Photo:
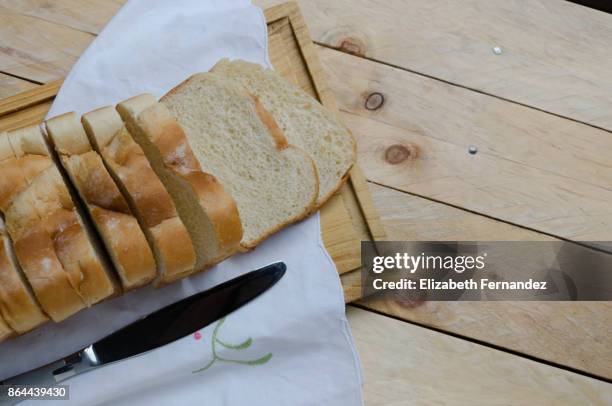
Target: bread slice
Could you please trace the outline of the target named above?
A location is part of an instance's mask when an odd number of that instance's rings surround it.
[[[189,145],[182,130],[164,107],[151,95],[141,95],[120,103],[117,109],[133,138],[139,144],[149,161],[153,169],[172,197],[180,217],[186,226],[196,251],[197,258],[195,267],[198,271],[208,268],[233,254],[238,250],[242,236],[242,227],[235,201],[214,176],[203,172]]]
[[[75,113],[68,113],[48,120],[45,124],[48,133],[60,158],[61,162],[100,235],[115,267],[125,290],[133,289],[150,283],[157,275],[155,259],[145,236],[122,194],[105,167],[99,154],[93,150],[81,123]],[[106,271],[111,274],[110,266]]]
[[[60,258],[62,253],[70,250],[70,244],[80,227],[74,211],[70,204],[70,196],[63,195],[59,189],[65,188],[60,174],[55,166],[51,166],[33,179],[31,184],[14,198],[6,213],[6,226],[13,242],[16,257],[44,312],[53,320],[57,322],[64,320],[86,306],[78,290],[85,279],[81,269],[62,262]]]
[[[274,118],[290,144],[300,147],[312,156],[316,164],[320,182],[317,206],[320,206],[329,199],[347,177],[355,161],[356,144],[351,132],[317,101],[270,69],[264,69],[260,65],[240,60],[231,61],[223,59],[213,67],[212,72],[234,81],[240,87],[257,97]]]
[[[187,229],[178,215],[173,200],[151,167],[143,151],[128,132],[116,110],[108,106],[83,115],[82,122],[91,143],[103,159],[108,170],[125,197],[132,211],[136,216],[153,250],[158,267],[158,276],[155,282],[156,286],[164,285],[188,276],[195,271],[196,254]]]
[[[247,249],[253,248],[268,236],[286,225],[301,219],[313,209],[318,195],[318,178],[313,160],[301,149],[289,144],[274,120],[258,100],[214,74],[202,73],[193,76],[169,92],[161,100],[184,130],[190,144],[204,171],[211,173],[227,188],[236,201],[244,229],[242,246]]]
[[[48,319],[41,310],[34,295],[19,266],[13,252],[12,243],[6,232],[3,221],[0,218],[0,314],[8,326],[18,334],[23,334],[33,329],[46,322]],[[0,337],[2,334],[2,326],[0,326]]]

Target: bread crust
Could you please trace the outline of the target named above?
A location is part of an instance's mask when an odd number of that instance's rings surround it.
[[[47,218],[41,217],[36,206],[40,200],[34,193],[39,186],[38,176],[32,186],[25,189],[15,197],[6,214],[6,221],[7,229],[12,238],[15,255],[44,312],[53,320],[58,322],[63,320],[85,307],[84,303],[78,294],[76,288],[81,278],[80,274],[69,274],[62,265],[55,250],[53,234],[46,228],[54,223],[63,225],[70,212],[66,210],[63,216],[54,209]],[[47,170],[52,171],[56,167],[52,167]]]
[[[94,223],[98,229],[116,267],[124,289],[129,290],[148,284],[156,277],[156,265],[152,251],[136,219],[131,212],[126,201],[105,167],[101,158],[92,148],[82,126],[74,112],[52,118],[46,122],[46,127],[62,163],[88,210]],[[99,281],[105,277],[110,281],[109,274],[111,270],[105,270],[99,260],[95,262],[93,257],[86,268],[79,260],[79,256],[71,255],[69,258],[74,265],[78,264],[85,270],[93,269],[96,262],[100,263],[94,275]],[[67,254],[70,250],[61,250]]]
[[[4,320],[16,333],[21,334],[25,333],[35,328],[44,323],[48,320],[41,310],[26,281],[13,257],[12,248],[12,244],[9,238],[5,233],[3,221],[0,219],[0,314]]]
[[[80,274],[68,275],[55,251],[53,236],[58,230],[46,228],[54,223],[63,224],[69,215],[67,211],[60,216],[54,211],[65,202],[57,193],[53,180],[55,175],[60,176],[51,159],[39,126],[31,126],[10,133],[2,144],[3,170],[12,175],[0,187],[0,193],[4,200],[2,209],[6,216],[7,228],[13,240],[14,253],[28,281],[18,280],[19,274],[12,273],[13,288],[8,295],[16,295],[24,299],[30,293],[26,290],[31,287],[38,302],[46,314],[56,321],[62,320],[83,308],[85,304],[75,289],[81,278]],[[21,312],[15,315],[16,330],[23,333],[46,319],[34,309],[32,302],[30,307],[24,306]],[[64,297],[53,301],[53,296],[59,292]],[[35,301],[30,296],[30,302]],[[59,222],[60,217],[65,219]]]
[[[4,224],[0,219],[0,313],[10,328],[19,334],[25,333],[44,323],[48,320],[41,310],[21,272],[13,256],[12,247],[12,243],[9,238],[5,233]]]
[[[41,151],[41,146],[32,135],[38,133],[40,137],[40,130],[38,126],[30,126],[10,133],[10,138],[8,133],[0,133],[0,174],[0,211],[4,213],[8,208],[14,196],[24,189],[29,184],[28,180],[33,178],[53,164],[50,158]]]
[[[109,106],[85,114],[82,118],[82,122],[92,144],[102,157],[106,165],[117,184],[121,185],[124,195],[129,196],[133,211],[137,213],[142,227],[149,231],[152,244],[156,246],[158,261],[164,266],[154,285],[160,286],[182,278],[194,272],[196,256],[191,239],[184,224],[178,216],[174,202],[160,180],[151,167],[142,149],[132,138],[115,109]]]

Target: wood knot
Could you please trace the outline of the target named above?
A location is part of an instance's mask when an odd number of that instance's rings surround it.
[[[410,292],[404,291],[397,291],[392,300],[398,305],[403,308],[409,309],[413,309],[425,305],[427,302],[427,298],[428,296],[427,291],[411,291]]]
[[[415,160],[418,154],[418,148],[414,145],[408,145],[396,144],[387,148],[385,152],[385,159],[389,164],[395,165],[400,163],[408,159]]]
[[[359,56],[364,56],[365,47],[361,41],[355,38],[349,37],[342,40],[338,48],[340,51],[354,55]]]
[[[365,109],[372,111],[380,109],[384,104],[385,102],[385,98],[383,94],[379,92],[373,92],[367,96],[365,103]]]

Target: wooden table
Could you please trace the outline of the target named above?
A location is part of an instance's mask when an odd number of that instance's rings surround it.
[[[612,16],[561,0],[465,0],[461,2],[401,0],[374,2],[367,0],[313,0],[299,2],[343,118],[358,139],[360,163],[390,240],[519,240],[612,241]],[[612,304],[601,302],[579,303],[480,302],[448,303],[440,302],[408,303],[388,301],[359,302],[346,310],[364,364],[366,404],[612,404]],[[76,59],[119,8],[124,0],[0,0],[0,99],[65,76]],[[276,0],[255,0],[264,8],[275,4]],[[478,148],[478,154],[468,154],[470,145]]]

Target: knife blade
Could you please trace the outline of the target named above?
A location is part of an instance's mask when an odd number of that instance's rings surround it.
[[[282,262],[278,262],[242,275],[203,292],[194,295],[159,310],[125,327],[78,352],[58,361],[4,381],[1,385],[18,386],[22,385],[39,386],[51,386],[77,375],[97,369],[106,365],[130,358],[153,350],[192,334],[218,320],[248,303],[275,285],[285,273],[286,265]]]

